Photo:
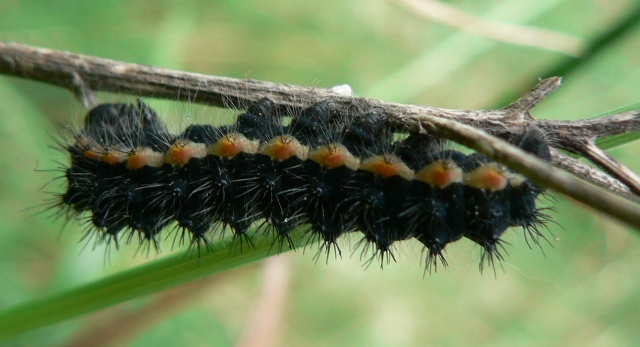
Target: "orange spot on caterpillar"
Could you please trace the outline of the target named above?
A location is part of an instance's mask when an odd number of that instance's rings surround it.
[[[469,186],[476,188],[493,192],[501,190],[505,188],[508,182],[508,180],[503,169],[499,167],[499,165],[495,163],[487,163],[464,175],[464,183]]]
[[[424,182],[432,186],[440,188],[444,188],[453,183],[461,183],[463,179],[463,174],[462,169],[457,166],[453,161],[447,160],[442,160],[431,163],[416,173],[416,179]]]
[[[75,146],[77,149],[81,150],[84,156],[90,160],[101,161],[103,158],[108,153],[108,149],[101,146],[96,146],[94,142],[87,139],[83,137],[78,137]]]
[[[179,140],[170,147],[165,157],[165,163],[181,166],[187,164],[191,158],[202,158],[206,156],[206,148],[205,144],[188,141]]]
[[[357,170],[360,163],[359,159],[351,154],[344,145],[337,143],[333,143],[316,149],[309,153],[309,159],[323,166],[330,168],[336,168],[344,165],[352,170]]]
[[[81,150],[84,156],[89,159],[93,160],[100,161],[105,154],[105,152],[96,150],[94,146],[88,140],[84,138],[79,136],[77,139],[75,146],[77,149]]]
[[[108,164],[113,165],[124,162],[126,161],[128,156],[124,151],[116,149],[109,149],[107,153],[99,159],[102,161]]]
[[[148,147],[144,147],[137,149],[134,153],[129,156],[127,163],[127,169],[134,170],[147,166],[155,167],[159,167],[163,165],[164,159],[164,154],[157,152],[152,149]]]
[[[100,161],[105,154],[103,153],[105,152],[99,152],[94,150],[90,148],[88,148],[83,151],[84,156],[89,159],[93,160]]]
[[[412,180],[414,177],[414,171],[409,168],[400,158],[392,154],[383,154],[383,155],[371,157],[364,160],[360,165],[360,169],[371,172],[384,178],[388,178],[394,176],[399,176],[407,180]]]
[[[255,154],[258,150],[259,144],[257,141],[251,141],[243,135],[238,133],[231,133],[223,137],[210,147],[207,153],[224,158],[232,158],[241,153]]]
[[[273,160],[283,161],[292,157],[296,157],[302,160],[306,160],[308,155],[308,148],[304,146],[295,138],[289,135],[282,135],[271,140],[260,148],[259,153],[267,155]]]

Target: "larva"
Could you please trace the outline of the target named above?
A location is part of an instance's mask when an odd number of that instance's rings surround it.
[[[340,252],[335,242],[345,233],[361,233],[365,249],[373,249],[373,258],[383,261],[393,258],[392,247],[398,241],[415,238],[427,248],[427,268],[440,263],[447,265],[443,253],[445,246],[465,236],[483,248],[481,265],[501,259],[501,237],[508,227],[521,227],[537,243],[541,235],[539,228],[549,219],[535,203],[542,190],[524,177],[478,154],[466,155],[456,150],[446,150],[444,141],[430,136],[413,134],[400,140],[390,131],[384,113],[372,112],[349,120],[334,109],[330,101],[321,102],[306,109],[286,126],[272,101],[264,99],[251,106],[231,125],[217,127],[200,124],[191,125],[180,134],[171,134],[155,112],[140,100],[135,104],[102,104],[87,112],[82,130],[74,134],[72,142],[65,149],[70,154],[70,166],[65,169],[66,191],[58,196],[55,204],[73,216],[88,216],[87,235],[109,243],[135,239],[156,246],[161,231],[173,223],[197,246],[208,244],[212,230],[230,229],[236,239],[250,241],[249,228],[254,223],[273,233],[279,246],[289,241],[291,232],[300,227],[306,228],[311,238],[321,240],[320,250]],[[542,133],[532,128],[517,142],[521,148],[545,160],[551,158]]]

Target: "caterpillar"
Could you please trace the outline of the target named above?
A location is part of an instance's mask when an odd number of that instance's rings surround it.
[[[291,242],[291,232],[303,227],[311,241],[320,241],[319,252],[342,254],[336,242],[344,234],[361,233],[364,250],[372,250],[368,263],[377,258],[382,262],[394,259],[392,248],[396,242],[414,238],[425,246],[427,270],[447,262],[443,253],[446,245],[464,237],[482,246],[481,266],[503,260],[501,235],[510,227],[520,227],[536,243],[544,237],[540,230],[551,218],[535,202],[543,190],[522,176],[478,153],[468,155],[448,148],[444,140],[425,134],[412,134],[402,139],[391,131],[384,113],[375,110],[357,117],[346,117],[329,101],[322,101],[305,109],[285,125],[285,117],[270,99],[262,99],[249,107],[233,124],[216,127],[206,124],[192,124],[179,134],[171,134],[155,111],[139,99],[135,104],[109,103],[96,106],[85,115],[83,128],[72,133],[73,140],[62,146],[70,158],[70,165],[63,168],[67,191],[54,196],[54,205],[65,212],[68,218],[82,218],[86,224],[85,237],[116,245],[134,240],[157,248],[159,235],[172,225],[196,247],[209,244],[213,230],[231,230],[234,240],[251,243],[250,227],[257,222],[260,229],[272,233],[279,247]],[[543,134],[538,129],[530,129],[515,142],[520,148],[545,160],[550,160],[550,153]]]

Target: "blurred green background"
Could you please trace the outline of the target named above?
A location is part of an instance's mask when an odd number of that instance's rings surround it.
[[[640,243],[636,233],[552,192],[556,202],[545,201],[558,225],[550,225],[552,246],[529,249],[520,231],[510,231],[504,271],[478,273],[479,248],[464,240],[447,247],[449,266],[423,278],[420,245],[408,241],[398,248],[398,263],[364,269],[357,255],[349,257],[349,242],[345,242],[346,255],[342,259],[313,262],[314,247],[277,257],[278,261],[245,266],[180,288],[24,334],[6,344],[27,346],[90,345],[161,345],[228,346],[247,340],[256,326],[267,327],[270,334],[249,345],[313,346],[417,346],[430,345],[537,346],[544,345],[587,346],[640,345]],[[564,53],[488,39],[440,23],[404,6],[400,0],[250,1],[0,1],[0,39],[131,62],[209,74],[320,87],[349,83],[357,95],[433,106],[470,109],[504,106],[573,57]],[[138,254],[134,245],[110,253],[106,261],[104,248],[78,242],[82,231],[77,222],[67,223],[41,211],[43,202],[64,187],[51,170],[66,162],[64,154],[50,148],[61,124],[78,125],[85,110],[69,93],[56,87],[0,75],[0,148],[8,149],[0,159],[0,310],[78,286],[157,258]],[[534,117],[554,119],[581,119],[640,100],[640,25],[617,37],[565,75],[563,86],[534,110]],[[637,9],[637,2],[628,0],[454,0],[442,2],[491,21],[532,26],[577,37],[587,46]],[[147,99],[178,128],[193,120],[178,117],[186,111],[206,121],[220,110]],[[639,173],[640,142],[612,149],[614,155]],[[131,101],[134,97],[100,94],[100,101]],[[184,247],[172,250],[169,244],[160,256],[184,251]],[[255,313],[259,303],[271,303],[273,307]]]

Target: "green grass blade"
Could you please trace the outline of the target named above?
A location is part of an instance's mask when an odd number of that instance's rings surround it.
[[[596,144],[602,149],[606,150],[620,146],[640,139],[640,132],[635,132],[631,133],[628,133],[616,135],[613,136],[600,138],[596,140]],[[619,108],[614,109],[595,116],[592,118],[597,118],[632,111],[640,110],[640,102],[636,102],[628,105],[623,106]]]
[[[600,54],[607,51],[611,46],[631,33],[640,23],[640,5],[632,5],[619,20],[611,25],[608,30],[603,31],[601,34],[593,38],[589,41],[588,45],[579,57],[564,57],[559,62],[540,72],[539,76],[543,78],[555,76],[566,78],[590,62]],[[529,89],[531,85],[527,84],[520,90],[513,90],[507,93],[502,97],[490,108],[498,108],[508,104],[513,101],[515,96],[524,95]]]
[[[153,293],[200,278],[263,259],[276,253],[278,245],[274,245],[272,236],[266,235],[255,242],[254,247],[245,247],[242,252],[233,250],[234,244],[226,240],[213,243],[211,250],[199,256],[179,254],[119,273],[81,287],[75,288],[57,295],[23,304],[0,313],[0,340],[9,338],[30,330],[45,326]],[[301,247],[306,242],[302,236],[294,236],[292,242],[294,247]]]
[[[640,23],[640,5],[632,5],[618,21],[612,25],[609,29],[593,39],[579,58],[566,58],[561,62],[548,70],[542,76],[546,77],[551,76],[567,76],[589,62],[600,53],[606,50],[613,44],[627,35],[635,29]]]
[[[640,137],[640,132],[636,132],[634,133],[630,133],[617,135],[596,140],[597,146],[605,150],[613,148],[632,142],[637,141]]]

